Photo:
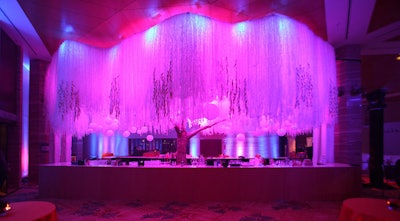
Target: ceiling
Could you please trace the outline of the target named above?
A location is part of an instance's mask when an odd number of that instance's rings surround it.
[[[369,56],[390,55],[388,59],[394,59],[400,52],[400,5],[397,0],[0,0],[0,26],[20,45],[25,49],[31,58],[50,60],[51,56],[64,40],[73,40],[99,47],[110,47],[117,44],[133,34],[140,32],[172,16],[182,13],[196,13],[226,22],[238,22],[262,17],[274,13],[284,14],[306,24],[314,33],[330,43],[336,48],[348,45],[360,45],[362,56]],[[400,76],[398,82],[400,86]]]
[[[400,5],[397,0],[241,0],[0,0],[0,6],[5,17],[23,38],[23,43],[27,44],[31,55],[41,57],[53,54],[64,40],[73,40],[99,47],[111,47],[133,34],[141,32],[166,19],[177,14],[189,12],[203,15],[227,22],[236,22],[258,18],[274,13],[284,14],[306,24],[315,34],[326,40],[336,47],[352,44],[363,44],[363,54],[395,54],[400,53]],[[30,39],[34,34],[29,32],[36,32],[49,54],[45,55],[38,54],[42,51],[37,49]],[[27,21],[34,29],[30,30],[19,24],[24,16]]]

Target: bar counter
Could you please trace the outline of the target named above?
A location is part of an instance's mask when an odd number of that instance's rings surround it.
[[[235,167],[191,166],[145,166],[141,167],[130,165],[115,166],[109,165],[71,165],[71,163],[60,163],[56,164],[39,165],[39,196],[49,198],[80,199],[92,199],[113,200],[122,199],[148,201],[184,201],[188,202],[211,201],[260,201],[283,200],[341,200],[359,195],[361,188],[360,168],[342,164],[333,164],[313,166],[256,166]]]

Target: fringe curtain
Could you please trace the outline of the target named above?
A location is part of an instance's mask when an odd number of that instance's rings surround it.
[[[311,131],[323,124],[334,124],[337,112],[336,66],[333,48],[314,34],[304,25],[290,18],[275,14],[259,19],[234,24],[220,22],[203,16],[186,13],[172,17],[142,33],[134,35],[112,48],[102,49],[71,41],[65,41],[54,55],[48,70],[46,85],[46,101],[49,119],[52,127],[58,134],[70,134],[79,137],[95,132],[111,136],[117,133],[127,136],[133,133],[167,134],[174,124],[183,120],[191,127],[202,126],[219,119],[229,120],[205,131],[205,133],[237,133],[251,131],[294,135]]]

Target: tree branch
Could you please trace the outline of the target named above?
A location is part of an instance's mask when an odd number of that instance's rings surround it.
[[[212,127],[216,125],[217,124],[221,123],[222,122],[227,120],[225,119],[215,122],[214,123],[200,128],[192,132],[187,136],[189,140],[191,138],[200,132],[204,130]]]
[[[169,119],[170,123],[174,125],[174,128],[177,133],[178,134],[182,133],[182,132],[184,129],[184,123],[182,119],[181,126],[179,126],[179,123],[175,122],[173,122],[171,118]]]

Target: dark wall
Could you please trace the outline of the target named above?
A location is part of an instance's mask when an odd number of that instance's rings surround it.
[[[19,46],[13,42],[10,38],[4,31],[0,29],[0,114],[0,123],[3,129],[1,141],[3,142],[2,149],[6,156],[5,159],[8,165],[7,172],[7,192],[11,192],[19,188],[21,183],[21,148],[22,144],[21,137],[22,123],[21,119],[22,85],[22,52]]]
[[[362,61],[361,65],[362,71],[362,85],[365,92],[369,93],[378,89],[387,89],[385,100],[386,107],[384,111],[384,122],[400,122],[400,115],[398,114],[400,110],[400,62],[395,58],[399,55],[395,54],[390,55],[366,55],[362,56]],[[368,123],[368,115],[366,115],[367,118],[363,121],[367,125]]]
[[[220,139],[204,139],[200,140],[200,154],[205,157],[218,157],[222,152],[222,140]]]
[[[16,89],[17,82],[16,73],[20,72],[19,71],[19,66],[20,59],[19,52],[19,48],[9,37],[4,31],[0,30],[0,109],[9,113],[16,114],[17,110],[17,87]]]

